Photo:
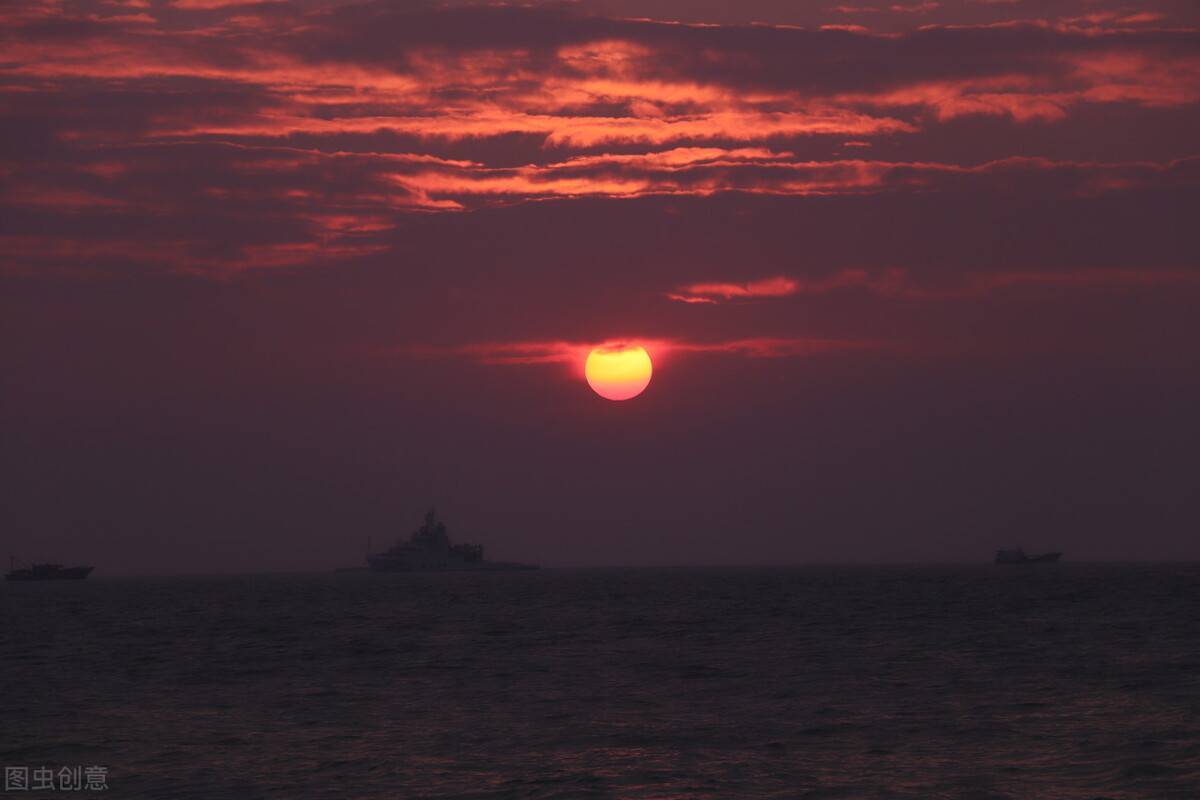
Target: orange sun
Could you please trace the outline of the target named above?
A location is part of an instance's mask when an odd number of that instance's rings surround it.
[[[627,400],[640,394],[650,382],[652,371],[651,360],[646,350],[639,345],[621,344],[596,347],[588,355],[585,365],[585,375],[588,383],[594,391],[602,397],[612,400]]]

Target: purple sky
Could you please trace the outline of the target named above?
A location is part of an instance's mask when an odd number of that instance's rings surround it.
[[[1200,6],[1183,0],[1126,4],[1077,0],[880,3],[642,0],[528,4],[27,0],[0,4],[0,539],[19,559],[95,563],[99,574],[309,569],[359,564],[368,535],[379,545],[410,531],[434,499],[456,539],[483,542],[491,556],[560,565],[984,560],[999,545],[1062,549],[1075,559],[1200,558],[1200,245]],[[648,390],[629,402],[603,401],[581,379],[581,352],[610,341],[645,343],[656,365]]]

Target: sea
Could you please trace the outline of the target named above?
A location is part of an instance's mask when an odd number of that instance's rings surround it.
[[[187,798],[956,798],[991,799],[1200,798],[1200,564],[1066,564],[1022,566],[562,569],[504,573],[327,574],[152,578],[93,577],[87,581],[0,584],[0,760],[7,780],[43,781],[42,790],[8,789],[12,796]],[[75,776],[93,781],[93,788],[76,788]]]

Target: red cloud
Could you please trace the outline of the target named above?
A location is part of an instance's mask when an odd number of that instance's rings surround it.
[[[889,269],[872,274],[866,270],[853,269],[839,271],[822,278],[812,279],[777,277],[756,285],[770,284],[772,289],[755,294],[749,290],[755,283],[741,285],[729,283],[696,284],[666,295],[669,299],[686,303],[715,303],[719,300],[750,296],[822,295],[841,290],[859,290],[879,295],[912,300],[944,300],[973,298],[1004,290],[1031,287],[1074,289],[1091,289],[1178,286],[1200,286],[1200,272],[1181,270],[1092,269],[1054,272],[1020,271],[1005,271],[966,276],[955,283],[947,285],[921,284],[903,269]]]
[[[698,283],[683,287],[668,295],[670,299],[688,303],[715,303],[721,300],[787,296],[797,292],[799,285],[795,280],[783,277],[774,277],[742,284],[730,283]]]
[[[924,2],[920,2],[909,4],[894,4],[889,7],[891,11],[899,13],[907,13],[924,14],[936,10],[940,7],[940,3],[933,0],[927,0]]]
[[[592,156],[555,163],[508,168],[446,167],[391,173],[391,179],[409,193],[426,199],[430,208],[439,200],[457,200],[465,205],[480,198],[519,199],[596,196],[626,198],[647,195],[705,195],[726,191],[779,195],[836,195],[899,191],[930,191],[960,189],[971,185],[979,190],[1026,181],[1032,189],[1090,195],[1166,182],[1191,183],[1194,159],[1160,164],[1140,162],[1107,164],[1050,161],[1046,159],[1012,158],[968,167],[924,162],[907,163],[851,159],[819,162],[792,160],[790,154],[751,149],[724,151],[712,148],[693,148],[636,155]],[[1053,184],[1038,183],[1048,178]]]
[[[0,158],[1,204],[9,219],[28,219],[81,247],[111,231],[159,227],[172,233],[146,237],[147,260],[171,269],[218,272],[378,251],[400,213],[468,211],[491,205],[567,198],[709,197],[724,193],[809,197],[957,191],[1094,197],[1119,191],[1194,188],[1198,171],[1181,144],[1129,155],[1118,125],[1106,140],[1128,160],[1156,151],[1162,161],[1069,161],[1061,149],[1031,140],[1020,152],[1055,152],[1059,160],[1007,157],[999,131],[955,138],[954,157],[940,164],[939,124],[969,116],[1031,126],[1070,125],[1082,106],[1107,104],[1109,115],[1144,113],[1147,128],[1163,113],[1181,130],[1200,101],[1197,31],[1098,28],[1151,22],[1148,13],[1100,12],[1074,22],[932,29],[877,35],[783,27],[667,25],[513,6],[406,11],[392,4],[229,3],[220,0],[30,3],[5,8],[0,89],[10,152]],[[768,296],[781,287],[741,285],[678,288],[675,299],[691,303]],[[245,238],[214,246],[204,231],[240,230]],[[243,230],[249,218],[271,222],[272,236]],[[876,159],[839,158],[851,146],[882,155]],[[820,291],[801,281],[787,293]],[[884,6],[841,10],[890,13]],[[932,4],[902,3],[910,12]],[[162,242],[184,242],[175,252]]]

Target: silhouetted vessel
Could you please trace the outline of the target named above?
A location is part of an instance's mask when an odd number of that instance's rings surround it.
[[[1052,552],[1041,554],[1027,555],[1021,547],[1013,549],[1001,549],[996,551],[995,564],[1019,564],[1052,563],[1060,560],[1062,552]]]
[[[12,569],[6,576],[7,581],[61,580],[83,580],[93,571],[93,566],[63,567],[62,565],[46,563],[34,563],[29,568],[19,569]]]
[[[538,569],[537,565],[503,562],[484,561],[482,545],[470,544],[452,544],[447,534],[445,525],[437,520],[435,510],[431,509],[426,515],[422,526],[415,531],[408,542],[399,542],[391,548],[381,553],[366,555],[370,569],[383,572],[408,571],[495,570],[521,570]]]

